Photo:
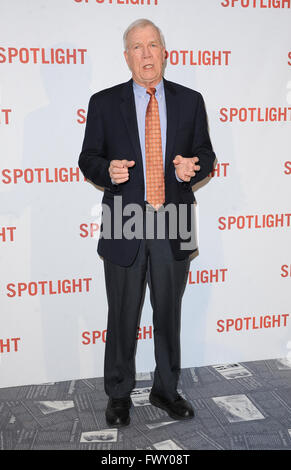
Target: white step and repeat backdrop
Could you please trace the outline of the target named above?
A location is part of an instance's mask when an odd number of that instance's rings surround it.
[[[95,252],[99,234],[101,192],[83,178],[77,165],[83,139],[89,98],[94,92],[128,80],[130,75],[123,57],[122,34],[130,22],[142,17],[150,18],[160,26],[165,35],[168,54],[165,78],[200,91],[205,98],[211,137],[218,161],[216,170],[196,193],[199,236],[199,256],[192,261],[182,307],[182,368],[280,357],[288,359],[291,353],[291,257],[290,248],[291,218],[290,191],[291,173],[291,0],[0,0],[0,157],[0,267],[0,387],[102,376],[107,316],[107,306],[102,261]],[[147,291],[138,337],[137,372],[154,370],[152,315]]]

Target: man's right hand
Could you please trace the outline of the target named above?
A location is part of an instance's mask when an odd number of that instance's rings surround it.
[[[135,165],[135,161],[130,161],[123,159],[125,160],[111,160],[109,168],[109,172],[111,179],[114,184],[118,184],[126,182],[129,178],[129,173],[128,169],[129,167],[133,167]]]

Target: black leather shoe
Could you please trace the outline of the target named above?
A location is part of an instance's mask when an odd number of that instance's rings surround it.
[[[105,414],[107,424],[110,426],[127,426],[130,422],[129,410],[131,406],[131,399],[126,397],[127,398],[109,398]]]
[[[190,419],[194,417],[194,411],[191,405],[177,393],[174,401],[170,401],[163,397],[159,395],[155,394],[151,392],[149,396],[149,400],[151,404],[166,411],[169,415],[171,417],[176,420]]]

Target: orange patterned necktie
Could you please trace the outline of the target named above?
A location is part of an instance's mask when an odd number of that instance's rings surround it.
[[[165,188],[164,175],[163,160],[162,145],[160,123],[158,103],[155,96],[156,88],[150,88],[146,90],[150,97],[150,98],[146,112],[145,131],[145,146],[146,168],[147,201],[157,210],[165,201]]]

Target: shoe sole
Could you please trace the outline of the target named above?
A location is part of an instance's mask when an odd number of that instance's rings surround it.
[[[169,411],[166,406],[164,406],[159,402],[155,401],[152,397],[149,397],[149,400],[152,405],[157,407],[167,412],[169,416],[175,420],[184,420],[193,419],[194,417],[194,413],[193,416],[189,416],[181,417],[180,415],[176,415],[176,414]]]

